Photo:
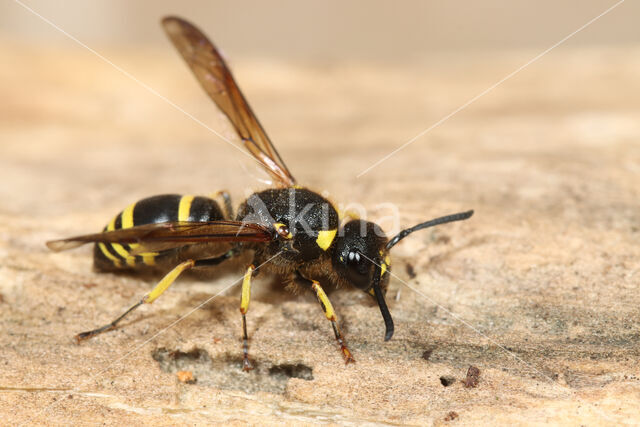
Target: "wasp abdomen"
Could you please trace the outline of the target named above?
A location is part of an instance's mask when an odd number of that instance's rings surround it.
[[[108,231],[128,228],[139,225],[175,221],[204,222],[225,219],[219,204],[214,200],[207,197],[188,195],[159,195],[143,199],[129,206],[113,218],[103,230]],[[166,254],[162,252],[150,252],[131,255],[130,251],[135,245],[112,243],[96,243],[94,250],[94,266],[99,270],[129,269],[141,266],[154,266],[157,258]]]

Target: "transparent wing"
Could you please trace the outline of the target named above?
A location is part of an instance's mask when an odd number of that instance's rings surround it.
[[[295,180],[277,152],[240,90],[224,60],[210,40],[198,29],[190,23],[180,18],[174,17],[165,17],[162,22],[165,32],[191,69],[206,92],[229,119],[248,150],[266,169],[275,180],[283,186],[295,186]]]

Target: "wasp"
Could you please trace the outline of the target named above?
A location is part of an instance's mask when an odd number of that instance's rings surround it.
[[[385,300],[391,269],[390,250],[402,239],[413,232],[436,225],[469,218],[474,211],[463,212],[434,219],[406,229],[389,239],[375,223],[352,217],[341,218],[331,202],[319,194],[298,184],[283,161],[244,97],[220,53],[204,34],[192,24],[178,17],[167,17],[162,20],[164,30],[205,91],[230,121],[246,149],[271,176],[276,186],[250,195],[234,212],[228,192],[220,192],[221,198],[186,195],[160,195],[143,199],[127,207],[110,221],[102,232],[46,242],[54,252],[69,249],[88,243],[94,243],[94,268],[102,272],[143,269],[149,267],[169,270],[156,286],[115,320],[101,327],[75,335],[78,342],[116,328],[119,322],[143,304],[151,304],[167,290],[183,272],[196,268],[213,267],[242,254],[250,254],[242,282],[240,309],[242,318],[243,370],[251,371],[246,318],[249,307],[252,280],[260,270],[283,277],[283,283],[294,283],[314,292],[326,317],[330,322],[345,363],[354,362],[353,357],[339,328],[336,313],[320,282],[324,281],[338,287],[352,286],[369,294],[377,303],[385,324],[384,340],[388,341],[394,333],[394,323]]]

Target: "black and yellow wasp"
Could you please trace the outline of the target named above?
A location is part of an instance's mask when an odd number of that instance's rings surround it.
[[[274,179],[277,187],[254,193],[243,202],[234,215],[229,195],[222,192],[222,205],[212,198],[187,195],[163,195],[147,198],[132,204],[111,220],[101,233],[80,236],[48,242],[48,247],[55,251],[70,249],[86,243],[95,243],[94,264],[99,272],[150,267],[172,268],[149,293],[115,320],[100,328],[78,334],[75,338],[80,341],[114,328],[122,319],[141,305],[153,303],[185,270],[216,265],[240,254],[253,254],[243,278],[240,308],[243,332],[243,370],[250,370],[246,316],[249,305],[251,280],[259,270],[280,275],[286,283],[294,283],[312,289],[332,327],[346,363],[354,360],[339,329],[335,312],[319,281],[326,281],[335,286],[351,285],[370,294],[378,304],[386,326],[385,341],[392,337],[394,329],[393,321],[385,302],[390,270],[389,250],[403,238],[414,231],[435,225],[469,218],[473,212],[469,211],[435,219],[404,230],[390,240],[375,223],[352,218],[341,219],[331,202],[317,193],[298,185],[266,134],[241,92],[219,52],[203,33],[187,21],[174,17],[166,17],[162,22],[165,31],[206,92],[229,119],[246,148]]]

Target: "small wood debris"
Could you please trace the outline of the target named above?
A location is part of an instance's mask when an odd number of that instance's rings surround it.
[[[428,349],[423,352],[422,357],[425,360],[429,360],[432,354],[434,349]]]
[[[456,411],[451,411],[445,416],[444,421],[452,421],[458,418],[459,416]]]
[[[406,272],[408,275],[410,279],[414,279],[416,276],[415,270],[412,264],[407,263],[405,269],[406,267]]]
[[[477,367],[473,366],[469,366],[466,376],[466,377],[463,381],[464,386],[467,388],[476,388],[479,382],[480,371]]]
[[[176,374],[180,382],[188,384],[194,384],[196,381],[191,371],[178,371]]]

